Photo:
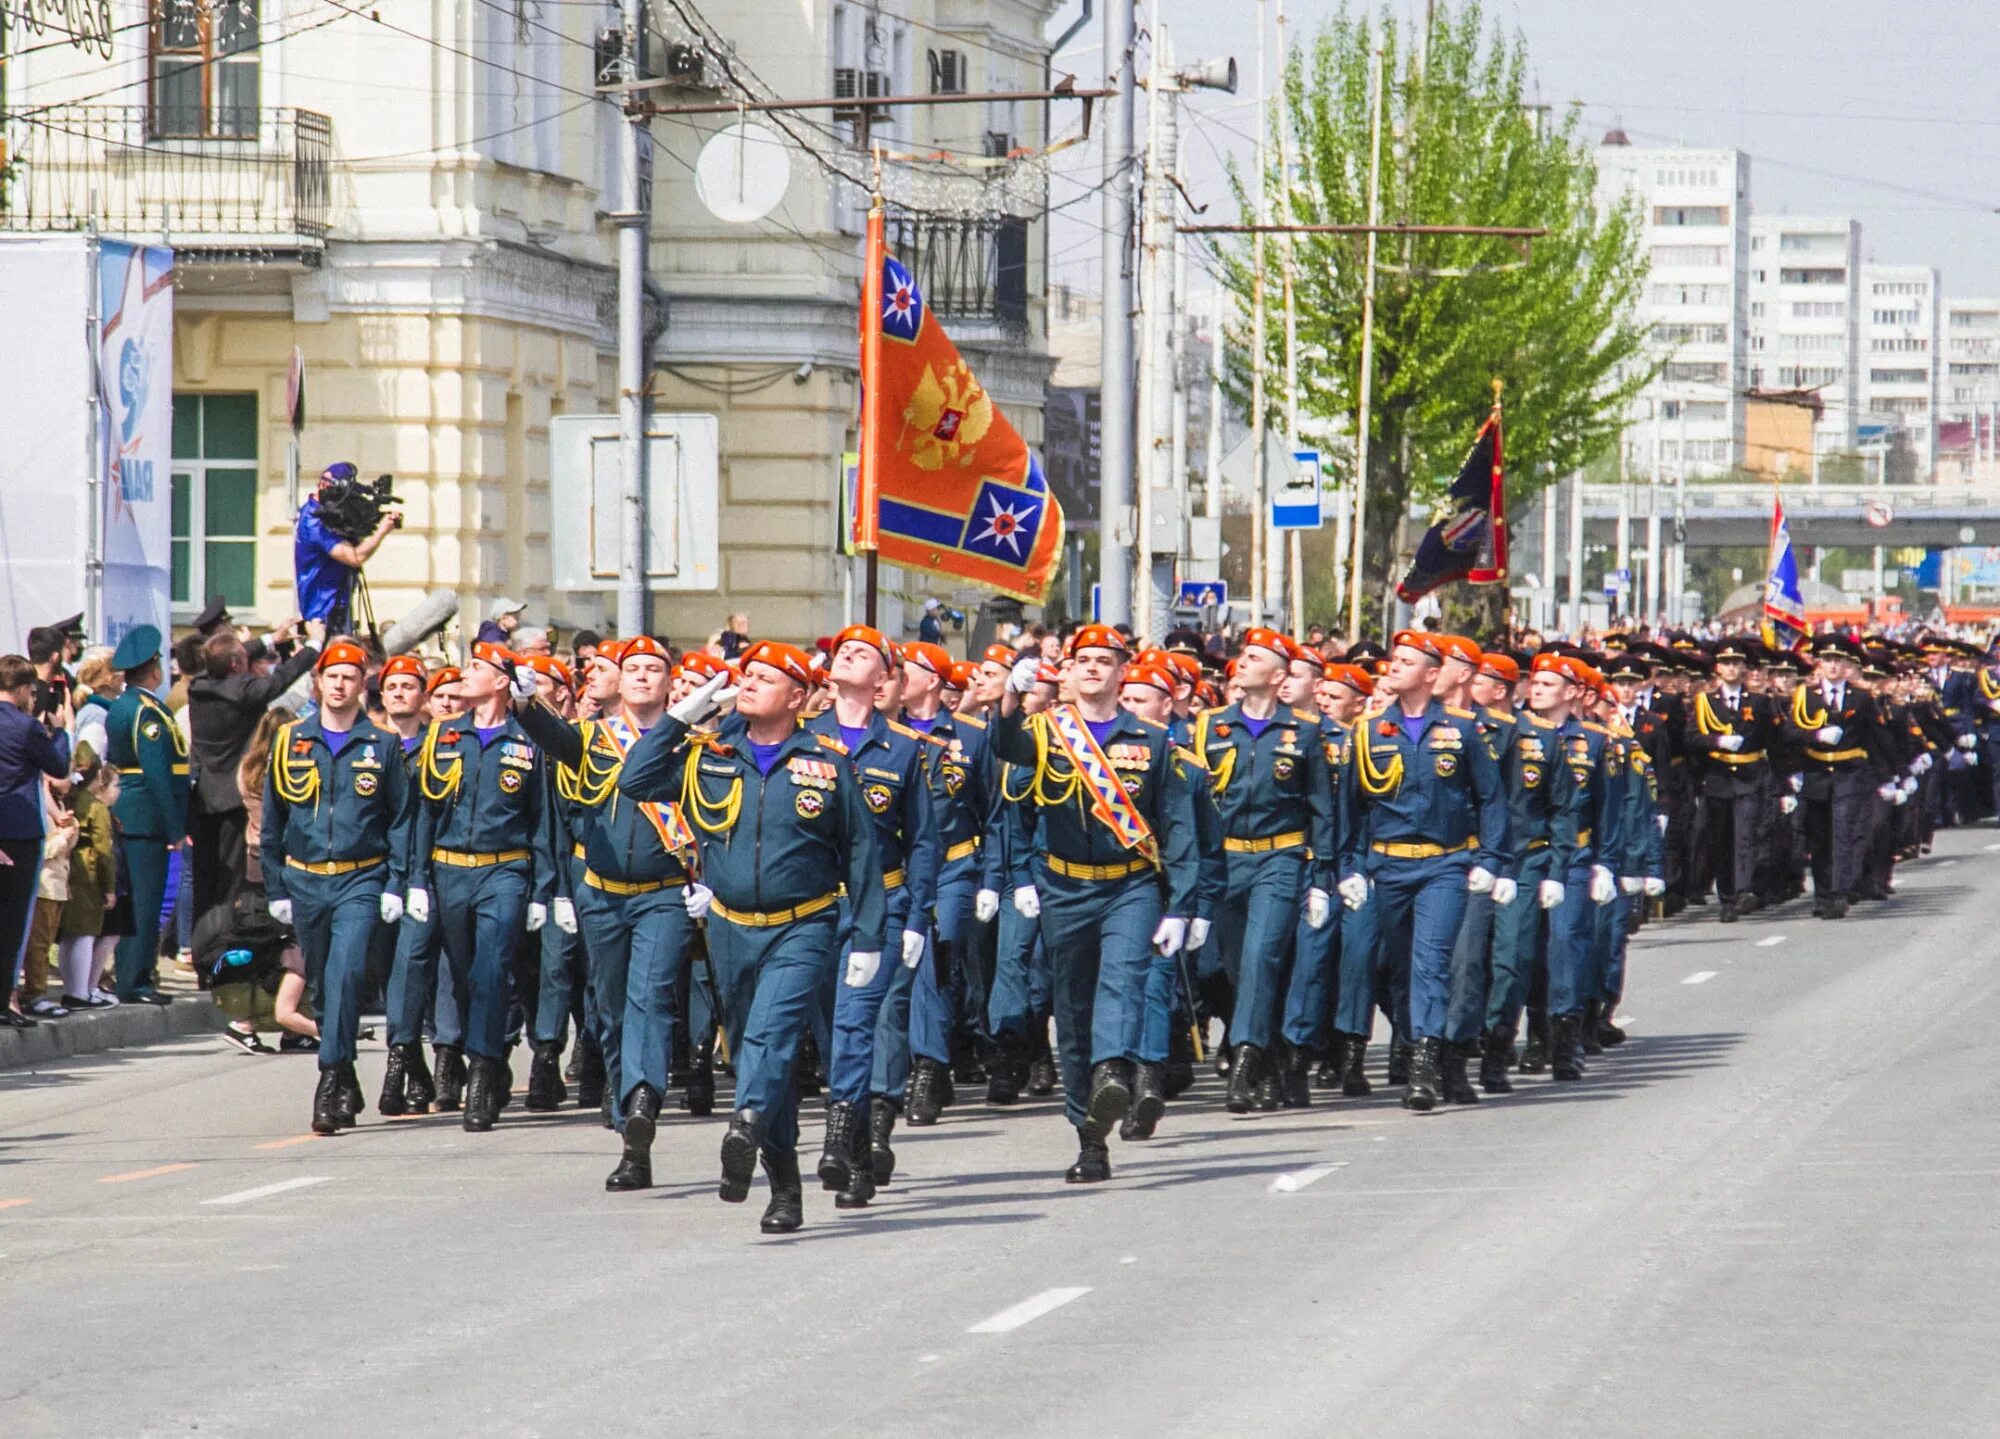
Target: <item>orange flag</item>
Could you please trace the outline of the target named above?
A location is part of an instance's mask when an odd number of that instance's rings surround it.
[[[913,275],[885,250],[883,217],[879,209],[870,215],[861,322],[862,405],[859,466],[851,527],[856,550],[876,549],[884,562],[972,581],[1025,601],[1040,603],[1047,593],[1063,544],[1063,516],[1035,457],[971,372],[928,307]]]

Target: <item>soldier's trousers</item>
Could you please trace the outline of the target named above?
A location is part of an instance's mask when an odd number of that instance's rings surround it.
[[[768,1156],[795,1152],[798,1138],[797,1099],[792,1074],[805,1031],[824,1004],[827,987],[839,983],[841,921],[836,909],[831,908],[806,918],[766,928],[740,926],[713,914],[707,926],[708,946],[736,1072],[736,1107],[758,1111],[764,1122],[763,1150]],[[884,966],[897,962],[885,953]]]
[[[1337,897],[1331,897],[1332,911],[1327,923],[1317,930],[1312,929],[1301,912],[1295,922],[1290,967],[1284,983],[1282,1038],[1299,1050],[1319,1050],[1326,1045],[1344,907]]]
[[[406,914],[398,927],[397,946],[386,997],[387,1043],[397,1045],[422,1042],[427,1014],[437,1006],[437,1043],[455,1045],[463,1041],[455,990],[441,1001],[441,977],[448,980],[448,969],[442,973],[438,961],[441,948],[435,917],[421,923]]]
[[[875,975],[866,986],[849,987],[841,973],[831,995],[831,1033],[822,1050],[827,1062],[827,1101],[861,1104],[869,1098],[874,1071],[878,1022],[893,987],[901,982],[905,1007],[911,975],[902,964],[902,934],[910,926],[908,889],[900,886],[887,892],[883,953]],[[846,905],[841,905],[839,919],[842,930],[846,930]],[[842,960],[852,944],[843,947]]]
[[[1376,907],[1384,965],[1393,974],[1399,963],[1407,967],[1408,979],[1407,1031],[1413,1039],[1443,1038],[1447,1014],[1452,950],[1465,913],[1469,859],[1463,851],[1424,859],[1399,859],[1378,854],[1372,856],[1373,891],[1369,903]]]
[[[1698,845],[1700,874],[1693,893],[1701,893],[1712,877],[1720,901],[1729,902],[1741,891],[1754,891],[1760,813],[1766,802],[1761,792],[1751,792],[1728,797],[1705,796],[1700,800]]]
[[[972,969],[975,944],[974,900],[979,886],[979,857],[976,852],[946,863],[939,875],[935,914],[936,923],[930,949],[913,977],[904,1050],[940,1063],[950,1063],[952,1034],[967,998],[981,987]],[[933,951],[940,942],[948,946],[954,968],[945,985],[939,985]],[[900,1098],[901,1086],[892,1091],[879,1091]]]
[[[1532,900],[1524,888],[1509,907],[1496,906],[1490,894],[1468,894],[1465,915],[1451,953],[1450,984],[1443,1038],[1455,1043],[1471,1040],[1480,1033],[1484,1021],[1492,972],[1495,929],[1509,909]]]
[[[1544,911],[1539,900],[1540,883],[1553,877],[1554,851],[1546,847],[1526,853],[1520,866],[1518,896],[1512,905],[1496,910],[1492,947],[1492,969],[1484,1021],[1487,1030],[1514,1034],[1533,981],[1546,970],[1554,916],[1561,911]]]
[[[588,981],[587,945],[580,931],[574,935],[563,932],[551,919],[535,937],[539,940],[538,995],[530,1037],[537,1042],[566,1041],[570,1021],[582,1007],[580,1023],[591,1028],[594,1006]],[[580,897],[575,901],[580,910]]]
[[[1595,951],[1598,904],[1588,895],[1593,865],[1587,858],[1559,877],[1565,886],[1564,899],[1550,915],[1548,942],[1546,1012],[1553,1017],[1581,1015],[1587,1000],[1595,995]]]
[[[1027,919],[1014,908],[1010,896],[1003,896],[997,923],[998,933],[993,981],[987,1004],[987,1027],[994,1038],[1028,1042],[1046,1022],[1051,1002],[1049,963],[1038,920]]]
[[[1601,963],[1598,972],[1595,997],[1604,1003],[1606,1018],[1622,998],[1629,938],[1636,927],[1646,900],[1645,894],[1629,895],[1622,892],[1610,905],[1601,907],[1599,926]]]
[[[1367,1037],[1372,1031],[1375,1006],[1385,983],[1377,908],[1371,893],[1370,901],[1355,911],[1340,903],[1335,922],[1339,925],[1335,1027],[1340,1033]]]
[[[131,887],[133,934],[118,939],[114,956],[115,990],[120,999],[129,999],[149,988],[160,935],[161,909],[166,891],[171,847],[162,839],[145,836],[124,836],[120,842]]]
[[[587,941],[596,1036],[603,1056],[615,1122],[622,1124],[625,1102],[641,1083],[663,1095],[667,1092],[680,975],[695,928],[685,909],[686,886],[677,884],[639,894],[617,895],[587,884],[578,886],[577,901],[581,931]]]
[[[1803,806],[1815,898],[1856,895],[1868,855],[1876,801],[1874,777],[1864,767],[1808,779]]]
[[[1285,995],[1286,962],[1299,921],[1300,906],[1305,886],[1305,850],[1297,848],[1260,854],[1226,853],[1227,886],[1216,912],[1214,927],[1223,962],[1233,970],[1235,999],[1226,1037],[1231,1044],[1251,1044],[1262,1050],[1270,1047]]]
[[[437,865],[434,878],[433,915],[454,987],[462,998],[466,1015],[464,1046],[468,1054],[493,1059],[505,1058],[509,1011],[509,966],[523,934],[530,895],[530,869],[528,861],[512,861],[480,868]]]
[[[326,1069],[353,1062],[356,1056],[360,1005],[369,949],[378,917],[388,868],[384,864],[342,875],[321,876],[290,868],[285,877],[294,912],[293,925],[305,962],[308,991],[320,1026],[319,1068]]]
[[[1141,1060],[1142,1030],[1153,934],[1161,918],[1163,902],[1158,879],[1149,871],[1114,881],[1070,880],[1044,868],[1037,877],[1042,906],[1039,924],[1052,966],[1054,1010],[1067,1116],[1073,1126],[1084,1119],[1092,1065],[1109,1060]]]

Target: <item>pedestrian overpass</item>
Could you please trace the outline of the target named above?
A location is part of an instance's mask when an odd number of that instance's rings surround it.
[[[2000,486],[1870,485],[1786,485],[1781,492],[1793,544],[1820,547],[1919,547],[2000,546]],[[1581,485],[1584,540],[1589,545],[1616,545],[1620,518],[1631,524],[1629,543],[1636,549],[1645,545],[1645,522],[1658,515],[1663,546],[1676,542],[1676,518],[1684,524],[1684,544],[1693,548],[1760,547],[1768,542],[1774,487],[1760,483],[1619,484],[1614,482]],[[1559,501],[1566,522],[1572,490]]]

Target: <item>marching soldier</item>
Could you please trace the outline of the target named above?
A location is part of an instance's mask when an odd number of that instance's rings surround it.
[[[1365,1073],[1365,1056],[1381,981],[1379,937],[1373,908],[1343,905],[1338,923],[1333,976],[1334,1009],[1331,1069],[1322,1069],[1321,1087],[1339,1086],[1346,1098],[1366,1097],[1373,1091]],[[1356,816],[1339,802],[1347,792],[1346,767],[1351,763],[1355,728],[1375,693],[1372,671],[1358,663],[1327,665],[1321,689],[1328,777],[1335,790],[1337,823],[1336,854]]]
[[[406,910],[420,925],[431,920],[433,894],[444,956],[466,1011],[464,1045],[469,1073],[462,1123],[467,1132],[491,1131],[511,1084],[506,1065],[510,967],[521,936],[541,930],[556,888],[552,819],[546,793],[546,761],[513,716],[509,697],[527,700],[535,695],[534,675],[498,643],[477,642],[457,684],[469,711],[458,719],[434,720],[417,755],[418,816]]]
[[[1684,737],[1698,796],[1699,809],[1692,896],[1704,895],[1711,878],[1717,890],[1721,921],[1728,924],[1759,907],[1754,887],[1760,833],[1767,799],[1768,753],[1778,734],[1777,718],[1769,697],[1751,693],[1745,683],[1751,648],[1738,639],[1719,640],[1714,655],[1715,683],[1694,696]]]
[[[595,1007],[589,993],[587,952],[579,936],[576,896],[582,879],[577,807],[573,790],[566,793],[553,766],[546,775],[552,787],[548,797],[557,875],[549,922],[537,933],[538,942],[524,946],[521,982],[524,991],[532,984],[535,996],[528,1031],[532,1057],[525,1107],[531,1113],[556,1111],[567,1098],[561,1063],[567,1026],[575,1012],[580,1034],[596,1029]],[[567,665],[552,656],[535,655],[519,661],[534,675],[536,699],[517,706],[517,719],[533,708],[547,708],[566,720],[575,719],[574,675]],[[589,1107],[598,1108],[605,1097],[600,1083]]]
[[[163,678],[160,631],[144,624],[129,631],[115,649],[111,666],[124,675],[125,686],[105,715],[107,759],[124,776],[115,809],[130,886],[134,932],[118,940],[114,961],[115,988],[120,1002],[165,1005],[171,1000],[157,991],[155,972],[161,914],[171,851],[186,837],[190,774],[187,742],[170,711],[154,696]]]
[[[1888,802],[1897,767],[1884,739],[1874,698],[1856,684],[1862,652],[1844,635],[1816,641],[1812,652],[1818,668],[1817,682],[1800,684],[1793,692],[1785,717],[1800,755],[1806,836],[1813,880],[1815,917],[1837,920],[1845,917],[1859,893],[1873,826],[1875,801]]]
[[[633,802],[676,802],[695,831],[704,881],[711,890],[708,941],[736,1069],[736,1108],[722,1142],[719,1196],[724,1202],[744,1202],[761,1155],[772,1195],[759,1226],[767,1233],[792,1232],[802,1225],[803,1193],[797,1153],[798,1123],[793,1071],[804,1035],[829,986],[862,988],[880,968],[887,912],[877,828],[852,767],[797,721],[815,680],[808,656],[793,646],[762,640],[744,652],[734,715],[715,733],[689,730],[717,703],[724,676],[713,676],[690,694],[699,705],[665,718],[627,752],[617,784]],[[840,890],[845,886],[850,934],[845,965],[841,960]]]
[[[385,998],[388,1055],[378,1108],[385,1117],[427,1113],[437,1098],[436,1081],[423,1056],[424,1021],[435,1003],[437,988],[437,943],[433,924],[418,925],[405,914],[396,928],[396,947]],[[414,794],[414,761],[428,725],[427,676],[423,662],[409,654],[390,656],[377,678],[383,714],[400,754],[408,790]],[[407,876],[408,854],[401,858]]]
[[[1033,858],[1031,882],[1016,886],[1012,901],[1021,915],[1039,922],[1054,971],[1054,996],[1067,1117],[1079,1134],[1079,1157],[1065,1176],[1072,1184],[1109,1180],[1108,1135],[1133,1107],[1136,1063],[1142,1058],[1142,1035],[1151,952],[1172,956],[1184,948],[1200,871],[1191,786],[1175,765],[1168,731],[1120,709],[1120,692],[1130,653],[1123,635],[1106,625],[1080,627],[1070,642],[1069,699],[1032,715],[1004,714],[993,730],[996,756],[1022,767],[1021,816]],[[1038,681],[1034,664],[1023,660],[1010,676],[1009,686],[1022,693]]]
[[[361,712],[368,657],[360,645],[345,639],[329,642],[316,663],[319,709],[313,717],[284,726],[273,741],[263,800],[262,857],[267,904],[274,918],[292,927],[302,948],[320,1025],[319,1080],[312,1107],[311,1128],[324,1136],[352,1126],[363,1103],[354,1068],[362,984],[375,925],[401,921],[413,804],[403,755],[395,733],[379,729]]]

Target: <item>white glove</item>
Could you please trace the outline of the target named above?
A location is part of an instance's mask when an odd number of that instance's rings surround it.
[[[525,702],[534,699],[538,692],[536,671],[527,665],[517,664],[510,667],[509,680],[510,691],[514,699]]]
[[[1780,798],[1780,813],[1788,816],[1797,811],[1799,800],[1794,796],[1787,794]]]
[[[1649,897],[1658,897],[1664,894],[1666,887],[1664,879],[1658,877],[1648,876],[1643,881],[1643,891]]]
[[[1910,796],[1908,792],[1896,786],[1891,803],[1895,806],[1900,807],[1906,803]]]
[[[1594,903],[1601,905],[1610,903],[1617,897],[1618,889],[1615,877],[1607,867],[1602,865],[1594,865],[1591,870],[1589,896]]]
[[[1892,782],[1879,786],[1877,792],[1879,798],[1888,802],[1897,802],[1897,797],[1901,792],[1899,786]]]
[[[1186,947],[1189,952],[1201,949],[1211,931],[1211,920],[1197,917],[1190,920]]]
[[[1341,879],[1336,887],[1344,905],[1351,911],[1358,911],[1366,904],[1368,897],[1368,888],[1366,879],[1357,873]]]
[[[566,934],[575,935],[578,929],[578,921],[573,901],[565,897],[558,897],[553,900],[551,911],[551,918],[558,929]]]
[[[1188,922],[1184,918],[1169,915],[1162,918],[1155,930],[1152,940],[1153,948],[1162,955],[1170,957],[1179,953],[1187,942]]]
[[[1503,907],[1511,905],[1518,896],[1518,881],[1507,877],[1498,877],[1494,882],[1492,890],[1492,899],[1495,904]]]
[[[713,675],[666,710],[669,716],[688,725],[694,725],[711,715],[735,694],[735,690],[726,688],[730,675],[725,671]]]
[[[902,936],[902,964],[907,969],[916,969],[921,962],[925,951],[926,938],[923,932],[915,930],[904,930]]]
[[[2000,700],[1988,700],[1987,707],[1996,713],[2000,713]]]
[[[1976,750],[1978,743],[1977,737],[1971,734],[1966,734],[1958,737],[1955,745],[1961,750]]]
[[[1469,893],[1478,894],[1491,893],[1495,883],[1495,877],[1492,872],[1481,866],[1474,866],[1468,872],[1466,886]]]
[[[1669,827],[1669,816],[1663,813],[1661,814],[1656,814],[1654,818],[1656,827],[1659,833],[1663,835],[1666,833]]]
[[[1827,725],[1816,731],[1815,737],[1818,742],[1825,745],[1831,745],[1839,743],[1844,732],[1843,727],[1836,725]]]
[[[1643,878],[1636,876],[1619,876],[1619,886],[1622,892],[1627,895],[1635,895],[1641,893],[1643,889]]]
[[[1012,899],[1014,907],[1021,916],[1032,920],[1038,918],[1041,911],[1038,891],[1032,886],[1024,885],[1014,888]]]
[[[1933,767],[1934,762],[1931,754],[1926,752],[1919,755],[1912,763],[1912,769],[1916,775],[1926,773]]]
[[[1967,754],[1966,759],[1968,767],[1977,767],[1980,762],[1978,753],[1975,751]]]
[[[404,904],[401,897],[391,892],[383,892],[379,902],[379,916],[383,923],[394,924],[400,921],[404,913]]]
[[[1905,797],[1914,797],[1918,789],[1918,782],[1914,777],[1904,778],[1901,784],[1901,790]]]
[[[851,988],[863,988],[872,982],[879,970],[881,958],[880,952],[853,951],[849,954],[845,975],[845,984]]]
[[[1029,656],[1016,661],[1009,672],[1007,688],[1017,694],[1025,694],[1033,688],[1041,663],[1039,657]]]
[[[1803,788],[1803,776],[1799,774],[1794,774],[1788,777],[1787,783],[1794,794],[1801,793]]]
[[[1726,734],[1716,737],[1715,743],[1716,747],[1730,753],[1739,752],[1743,747],[1745,737],[1735,734]]]
[[[525,925],[526,932],[535,933],[544,927],[548,918],[548,910],[546,905],[538,902],[531,902],[527,907]]]
[[[1561,905],[1565,897],[1565,886],[1558,880],[1541,880],[1538,886],[1537,896],[1540,907],[1544,910],[1551,910]]]
[[[1322,929],[1330,919],[1332,899],[1326,890],[1315,886],[1308,889],[1305,898],[1305,919],[1309,928],[1316,931]]]
[[[293,902],[288,899],[277,899],[268,901],[267,907],[269,914],[282,925],[289,926],[294,922]]]
[[[983,924],[994,920],[998,914],[1000,901],[997,891],[983,887],[975,894],[974,915],[976,921]]]
[[[684,889],[684,902],[687,913],[692,920],[702,920],[709,911],[714,896],[712,890],[698,882],[690,882]]]
[[[431,917],[430,898],[426,890],[419,888],[410,888],[405,894],[405,910],[407,917],[419,924],[428,923]]]

